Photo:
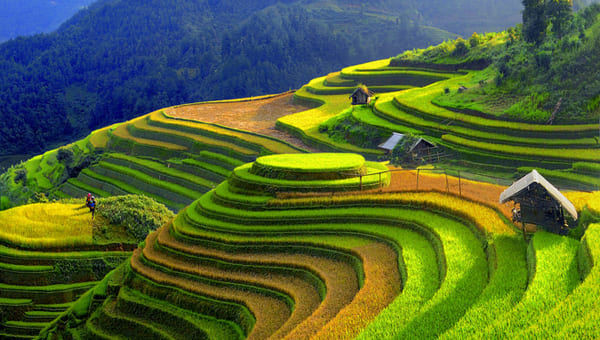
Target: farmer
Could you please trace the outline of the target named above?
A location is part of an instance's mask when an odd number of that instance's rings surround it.
[[[86,199],[86,205],[90,210],[90,211],[92,214],[92,219],[94,218],[95,214],[95,210],[96,204],[95,197],[89,193],[88,192]]]

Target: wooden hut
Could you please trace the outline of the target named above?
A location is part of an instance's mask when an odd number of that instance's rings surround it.
[[[568,225],[565,218],[565,212],[569,214],[576,221],[578,217],[577,212],[573,204],[556,188],[535,170],[534,170],[514,183],[500,195],[500,204],[504,203],[510,200],[514,202],[515,206],[513,210],[513,221],[522,223],[524,233],[526,223],[542,226],[545,230],[562,235],[566,235],[568,231]]]
[[[360,86],[355,89],[355,91],[348,97],[352,99],[352,105],[359,105],[368,104],[370,101],[371,97],[371,93],[366,86]]]
[[[411,146],[408,151],[416,158],[417,157],[421,157],[429,155],[436,146],[436,145],[420,137],[415,140]]]

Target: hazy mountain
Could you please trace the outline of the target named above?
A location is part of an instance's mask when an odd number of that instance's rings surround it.
[[[95,1],[96,0],[27,0],[23,1],[9,0],[0,0],[0,21],[2,24],[0,27],[0,42],[20,36],[32,35],[38,33],[47,33],[56,29],[79,10]]]

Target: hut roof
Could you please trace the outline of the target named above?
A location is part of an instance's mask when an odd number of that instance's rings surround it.
[[[542,186],[548,193],[552,197],[559,202],[572,217],[576,220],[578,217],[577,212],[573,204],[555,187],[534,169],[529,173],[514,183],[500,195],[500,203],[504,203],[514,197],[518,195],[528,188],[531,184],[536,183]]]
[[[435,144],[432,143],[422,138],[419,138],[415,140],[415,141],[411,146],[409,149],[409,152],[411,152],[421,143],[427,144],[425,145],[428,147],[435,147]]]
[[[404,137],[405,135],[400,133],[394,132],[393,132],[392,136],[386,141],[378,146],[380,147],[378,148],[384,149],[389,151],[393,150]]]
[[[365,86],[358,86],[349,97],[350,98],[354,96],[357,92],[361,92],[368,96],[371,96],[373,93]]]

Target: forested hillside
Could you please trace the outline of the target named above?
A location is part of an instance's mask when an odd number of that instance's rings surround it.
[[[84,135],[92,129],[143,114],[157,108],[189,102],[250,96],[284,91],[299,87],[314,77],[348,65],[391,56],[416,47],[425,47],[457,35],[426,25],[436,23],[431,19],[434,7],[427,8],[417,1],[398,1],[382,0],[368,2],[327,0],[249,1],[181,0],[149,1],[100,0],[77,14],[53,33],[11,40],[0,46],[0,155],[24,153],[33,154]],[[463,23],[481,21],[466,17]]]
[[[38,0],[16,1],[5,0],[0,2],[0,21],[2,24],[0,27],[0,43],[18,36],[31,35],[38,33],[46,33],[55,30],[62,23],[68,19],[79,10],[95,1],[96,0]]]

